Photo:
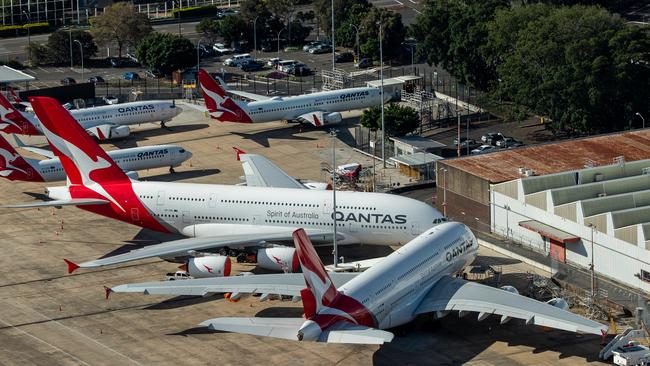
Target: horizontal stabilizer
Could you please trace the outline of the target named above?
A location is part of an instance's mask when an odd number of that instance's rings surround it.
[[[359,325],[355,325],[345,322],[340,322],[335,324],[322,333],[318,341],[320,342],[335,343],[358,344],[381,344],[391,342],[394,337],[393,333],[382,330]]]
[[[107,204],[110,202],[108,200],[98,199],[68,199],[64,200],[59,200],[43,201],[27,203],[17,204],[4,205],[0,206],[0,208],[28,208],[51,207],[67,206],[71,205],[76,206],[88,205]]]
[[[15,141],[16,141],[17,146],[23,149],[34,153],[51,159],[55,158],[55,154],[50,150],[45,149],[27,145],[14,134],[13,136]]]
[[[199,325],[206,326],[211,330],[221,331],[271,337],[292,340],[297,340],[298,331],[305,321],[303,318],[240,318],[224,317],[211,319],[203,322]]]

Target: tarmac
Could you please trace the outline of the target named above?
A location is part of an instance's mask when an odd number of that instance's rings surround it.
[[[329,365],[334,364],[431,365],[560,365],[599,364],[600,338],[528,326],[516,321],[500,326],[498,316],[479,322],[471,315],[459,319],[454,313],[436,322],[423,316],[410,324],[393,330],[397,337],[389,344],[377,346],[303,343],[237,334],[209,332],[196,325],[207,319],[223,316],[268,316],[297,317],[302,315],[301,304],[278,300],[261,302],[253,296],[232,304],[219,296],[203,298],[174,298],[133,294],[114,294],[106,301],[103,287],[135,282],[162,280],[165,273],[175,270],[177,265],[156,258],[93,270],[80,270],[69,276],[62,258],[81,261],[97,258],[119,250],[171,239],[166,236],[91,214],[72,207],[60,209],[0,210],[0,243],[3,253],[0,260],[4,273],[0,279],[0,365],[197,365],[210,364],[237,365],[282,364]],[[229,184],[239,183],[242,170],[231,146],[237,146],[249,152],[263,154],[295,177],[322,181],[321,163],[327,163],[330,157],[325,151],[331,142],[326,130],[285,124],[280,122],[254,125],[221,123],[211,120],[183,105],[184,112],[164,129],[152,124],[140,126],[131,138],[111,144],[103,144],[106,149],[168,143],[179,144],[195,155],[172,175],[164,167],[140,173],[141,179]],[[537,271],[532,267],[482,247],[478,262],[502,267],[504,273],[503,280],[521,285],[527,271]],[[28,202],[43,192],[44,184],[0,180],[0,203]],[[348,259],[386,255],[390,249],[383,247],[360,246],[340,249]],[[363,159],[342,143],[337,143],[341,150],[341,164]],[[253,265],[236,264],[235,271],[250,271]],[[31,143],[44,143],[42,136],[24,140]]]

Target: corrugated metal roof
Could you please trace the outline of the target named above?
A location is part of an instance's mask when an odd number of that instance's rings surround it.
[[[612,164],[615,157],[623,156],[627,162],[650,158],[650,129],[603,135],[592,137],[524,147],[465,157],[444,160],[440,163],[465,171],[494,183],[498,183],[519,178],[518,167],[524,167],[533,170],[536,175],[544,175],[584,168],[586,164],[590,161],[597,165],[603,165]]]
[[[419,136],[402,136],[400,137],[389,137],[389,140],[409,145],[417,148],[424,149],[440,148],[448,146],[445,144],[425,137]]]
[[[0,67],[0,83],[9,83],[14,82],[31,81],[36,79],[32,76],[20,71],[4,65]]]
[[[400,155],[390,158],[390,160],[397,162],[404,165],[411,166],[418,166],[422,165],[443,159],[443,158],[437,155],[429,153],[423,153],[419,152],[419,153],[410,154],[406,155]]]

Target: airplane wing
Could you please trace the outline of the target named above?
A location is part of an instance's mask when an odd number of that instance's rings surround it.
[[[239,232],[235,234],[227,234],[204,237],[195,237],[165,242],[130,251],[126,253],[81,263],[77,266],[84,268],[91,268],[155,257],[164,257],[168,258],[189,256],[192,251],[208,250],[227,246],[232,247],[259,246],[269,242],[292,242],[292,232],[297,228],[293,227],[278,227],[251,225],[247,228],[243,225],[221,224],[207,224],[214,233],[228,233]],[[328,242],[332,240],[332,234],[329,230],[311,229],[306,231],[312,240],[319,242]]]
[[[293,188],[308,189],[305,186],[290,176],[266,158],[260,155],[254,154],[241,154],[239,155],[245,175],[247,186],[285,188]]]
[[[4,205],[0,206],[0,208],[28,208],[51,207],[55,207],[73,205],[77,206],[88,205],[106,204],[111,203],[107,200],[99,199],[69,199],[65,200],[61,200],[39,201],[27,203],[15,204]]]
[[[212,330],[249,334],[259,336],[265,336],[297,341],[298,339],[298,331],[305,321],[305,318],[245,318],[223,317],[221,318],[216,318],[205,321],[200,324],[207,327]],[[339,321],[321,333],[317,341],[328,343],[367,344],[381,344],[389,342],[393,339],[394,335],[390,332],[359,325],[354,325],[347,322]]]
[[[424,298],[416,310],[416,314],[438,311],[448,311],[479,312],[478,320],[482,320],[489,315],[500,315],[502,324],[513,318],[522,319],[528,324],[534,324],[568,331],[600,335],[607,330],[607,326],[545,303],[500,289],[466,281],[461,279],[445,276],[437,283]]]
[[[317,127],[323,126],[323,117],[324,113],[321,111],[311,111],[313,112],[306,113],[299,116],[296,119],[302,122],[309,123]]]
[[[246,99],[253,101],[267,100],[271,98],[266,96],[265,96],[247,92],[230,89],[230,87],[218,76],[214,78],[226,92],[233,95],[239,96]]]
[[[14,139],[16,142],[17,146],[23,149],[40,155],[51,159],[55,157],[54,153],[50,150],[45,149],[27,145],[22,142],[18,137],[17,135],[13,134]]]
[[[271,274],[240,276],[220,277],[172,281],[126,284],[110,288],[111,292],[120,293],[143,293],[147,295],[197,296],[205,296],[216,293],[245,293],[272,294],[290,296],[300,296],[300,291],[306,287],[303,274],[298,273],[288,273],[284,274]],[[341,286],[359,274],[357,273],[330,273],[332,281],[336,286]]]
[[[183,104],[181,105],[187,106],[200,112],[204,113],[208,113],[208,109],[203,105],[190,103],[180,102],[177,104]]]

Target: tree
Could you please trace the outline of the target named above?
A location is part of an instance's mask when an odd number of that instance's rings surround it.
[[[510,51],[497,60],[496,72],[499,80],[494,91],[495,96],[529,107],[538,114],[550,117],[551,121],[548,125],[554,132],[564,132],[576,134],[613,131],[631,127],[635,122],[635,112],[648,115],[650,95],[650,56],[647,51],[650,47],[650,36],[644,29],[627,25],[618,17],[599,7],[574,6],[558,8],[531,7],[534,14],[547,13],[545,17],[525,16],[524,10],[516,9],[499,12],[489,28],[489,45]]]
[[[115,43],[117,44],[119,57],[122,56],[123,47],[136,47],[138,42],[152,32],[152,28],[146,14],[137,12],[131,4],[124,2],[118,2],[105,8],[104,12],[91,20],[91,32],[100,45],[109,46]]]
[[[400,14],[383,9],[372,8],[363,19],[361,24],[360,37],[361,48],[363,55],[378,60],[380,55],[379,42],[379,23],[381,20],[382,28],[383,55],[385,60],[391,60],[398,59],[402,56],[403,48],[401,45],[404,40],[406,33]]]
[[[384,123],[386,136],[402,136],[412,132],[419,127],[420,119],[417,111],[413,108],[395,103],[390,103],[384,107]],[[381,109],[377,105],[364,111],[360,118],[360,124],[365,127],[373,131],[377,131],[381,129]]]
[[[197,33],[202,34],[204,38],[207,38],[211,43],[215,43],[217,38],[220,33],[220,24],[218,21],[208,18],[204,18],[196,25],[196,29]]]
[[[84,59],[88,59],[94,56],[98,50],[92,36],[89,32],[81,30],[74,30],[70,33],[64,30],[57,30],[49,36],[47,44],[48,63],[54,63],[58,64],[70,62],[70,55],[72,54],[74,63],[80,63],[81,58],[81,54],[78,43],[73,41],[77,40],[82,44]],[[72,45],[70,42],[70,37],[72,40]],[[72,51],[71,53],[70,46],[72,46]]]
[[[371,7],[367,0],[334,0],[334,6],[335,28],[344,23],[351,12],[351,9],[355,6],[360,6],[367,12]],[[327,34],[331,36],[331,28],[332,30],[331,22],[332,14],[331,7],[331,0],[315,0],[314,5],[315,13],[319,20],[320,26],[324,31]]]
[[[225,42],[227,45],[240,42],[242,40],[248,29],[248,24],[244,21],[242,17],[238,15],[234,15],[223,18],[220,23],[220,30],[219,34],[223,37]]]
[[[289,41],[289,44],[291,44],[293,39],[291,32],[295,25],[299,27],[301,26],[300,20],[299,22],[293,24],[292,19],[297,9],[296,6],[299,2],[299,0],[272,0],[268,2],[269,8],[276,18],[280,19],[284,23],[287,28],[287,37]],[[302,28],[298,29],[302,30]]]
[[[139,61],[150,69],[157,70],[168,75],[172,71],[185,68],[194,64],[195,60],[195,49],[193,44],[188,39],[176,34],[166,33],[151,33],[138,44],[136,52]]]

